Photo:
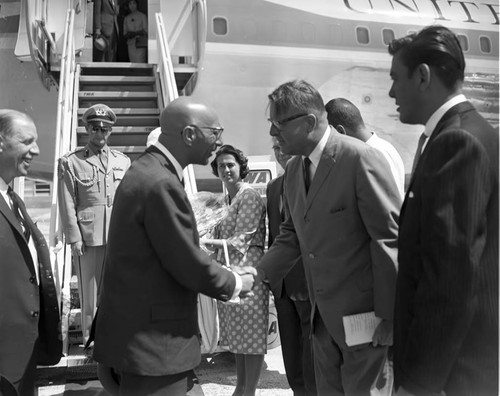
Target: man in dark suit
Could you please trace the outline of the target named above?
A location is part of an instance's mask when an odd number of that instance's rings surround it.
[[[323,101],[318,91],[305,81],[293,81],[281,85],[269,95],[270,108],[271,135],[277,138],[281,151],[296,156],[288,161],[284,179],[285,211],[286,217],[272,246],[259,265],[260,276],[272,285],[284,277],[293,266],[296,259],[302,256],[312,307],[312,337],[317,391],[319,395],[351,395],[368,394],[381,386],[377,379],[384,366],[388,347],[392,342],[392,321],[396,275],[396,246],[399,208],[401,199],[387,162],[379,151],[354,138],[340,134],[329,126]],[[343,324],[344,317],[368,312],[381,319],[370,342],[349,346],[346,342],[346,334]]]
[[[310,327],[311,304],[309,299],[306,280],[302,262],[299,258],[286,277],[270,285],[274,298],[278,319],[281,347],[285,369],[288,382],[295,396],[310,395],[316,395],[316,388],[312,355],[312,346],[310,340]],[[269,230],[268,243],[270,247],[279,233],[279,228],[284,218],[283,186],[284,174],[269,182],[266,193],[267,199],[268,226]],[[273,137],[273,149],[276,160],[284,170],[291,156],[281,152],[277,139]]]
[[[498,268],[499,264],[498,134],[478,113],[461,93],[465,66],[464,56],[456,35],[448,29],[440,26],[430,26],[416,34],[395,40],[388,47],[393,56],[391,74],[393,81],[389,95],[395,99],[401,121],[410,124],[425,124],[425,130],[418,146],[414,169],[402,208],[399,238],[399,271],[396,294],[394,352],[395,380],[399,395],[498,395]]]
[[[110,226],[101,298],[96,323],[94,359],[120,373],[120,395],[186,395],[188,377],[201,360],[197,312],[197,292],[226,302],[239,294],[249,292],[253,284],[253,275],[247,274],[238,275],[229,271],[210,259],[199,247],[199,238],[192,209],[183,185],[182,170],[189,164],[207,165],[211,156],[222,144],[221,138],[222,130],[216,112],[186,96],[169,103],[160,118],[161,132],[158,141],[149,147],[130,167],[117,190]]]
[[[104,37],[106,43],[104,50],[99,53],[100,57],[97,61],[115,62],[119,28],[118,23],[119,7],[118,0],[94,0],[94,37],[96,38]]]
[[[36,128],[32,120],[26,114],[13,110],[0,110],[0,302],[0,394],[5,396],[18,395],[35,395],[35,373],[37,364],[45,365],[56,364],[62,356],[62,345],[60,333],[60,317],[56,291],[53,278],[49,252],[45,239],[32,220],[26,210],[24,203],[8,184],[18,177],[26,176],[33,158],[39,154]]]

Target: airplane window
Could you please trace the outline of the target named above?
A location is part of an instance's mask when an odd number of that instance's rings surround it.
[[[342,41],[342,30],[340,24],[334,24],[330,25],[330,36],[331,44],[340,44]]]
[[[385,45],[389,45],[395,38],[395,35],[393,30],[391,29],[383,29],[382,31],[383,41]]]
[[[489,38],[490,37],[482,36],[480,38],[480,48],[483,53],[491,53],[491,42]]]
[[[213,20],[213,30],[214,34],[219,35],[226,35],[228,31],[227,25],[227,21],[225,18],[219,17],[215,17]]]
[[[463,51],[466,52],[469,50],[468,37],[464,35],[459,35],[461,34],[457,35],[459,42]]]
[[[356,30],[356,37],[359,44],[369,44],[370,39],[369,36],[369,32],[368,28],[364,27],[357,27]]]

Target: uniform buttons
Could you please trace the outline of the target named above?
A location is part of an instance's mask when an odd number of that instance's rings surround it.
[[[39,312],[37,311],[31,311],[31,316],[33,317],[37,317],[39,316]]]
[[[29,279],[30,284],[31,283],[35,283],[36,279],[35,276],[31,276]]]

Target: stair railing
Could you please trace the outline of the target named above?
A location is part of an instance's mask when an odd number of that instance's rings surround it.
[[[57,107],[57,113],[53,183],[51,202],[51,219],[49,233],[49,245],[53,262],[54,273],[61,309],[63,345],[63,354],[68,355],[68,329],[69,323],[70,301],[71,255],[71,249],[65,244],[59,212],[58,203],[58,190],[59,186],[58,167],[58,159],[76,145],[76,123],[73,118],[74,112],[74,95],[76,63],[75,56],[73,31],[75,11],[68,8],[64,35]]]
[[[169,47],[166,34],[165,27],[161,13],[156,13],[157,39],[157,47],[159,56],[158,63],[158,69],[162,99],[165,106],[178,97],[178,91]],[[197,192],[197,189],[194,172],[192,165],[188,165],[184,170],[183,174],[185,183],[185,187],[188,194],[193,194]]]

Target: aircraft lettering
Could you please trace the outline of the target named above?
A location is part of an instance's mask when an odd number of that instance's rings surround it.
[[[94,96],[94,92],[83,92],[84,96]]]
[[[245,181],[251,184],[267,183],[271,178],[271,176],[270,172],[266,170],[265,171],[261,171],[251,170],[247,176],[246,175]]]
[[[369,14],[380,13],[385,14],[398,11],[403,15],[430,17],[436,20],[464,22],[467,23],[490,23],[494,25],[499,25],[499,5],[494,3],[486,3],[463,0],[344,0],[345,7],[353,12]]]

